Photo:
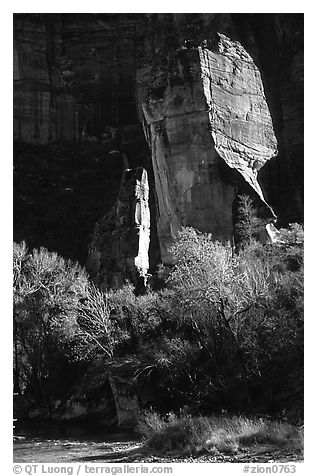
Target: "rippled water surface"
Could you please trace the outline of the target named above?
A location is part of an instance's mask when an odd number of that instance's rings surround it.
[[[46,463],[60,462],[99,461],[106,460],[125,451],[137,446],[140,441],[137,435],[131,432],[125,432],[101,428],[95,429],[91,426],[41,425],[25,426],[21,425],[16,428],[14,434],[14,462],[35,463],[41,462]]]

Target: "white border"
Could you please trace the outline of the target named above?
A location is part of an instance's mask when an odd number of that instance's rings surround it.
[[[317,336],[316,327],[317,314],[316,305],[316,238],[316,186],[317,174],[316,167],[317,161],[315,149],[316,123],[315,117],[316,101],[316,38],[315,34],[317,18],[312,1],[267,1],[263,2],[239,1],[214,2],[208,1],[191,2],[162,0],[158,2],[122,2],[92,1],[86,2],[57,0],[53,2],[35,1],[16,1],[10,2],[3,0],[1,7],[1,27],[0,31],[1,65],[0,73],[1,87],[1,169],[0,203],[1,207],[1,290],[1,373],[1,404],[2,416],[1,421],[0,446],[2,455],[6,455],[5,464],[9,468],[0,470],[2,474],[11,474],[12,450],[11,428],[12,424],[12,347],[12,309],[11,273],[12,259],[12,159],[12,103],[13,79],[12,75],[13,41],[12,14],[21,12],[30,13],[36,12],[51,13],[131,13],[154,12],[163,13],[184,12],[247,13],[305,13],[305,189],[305,308],[305,464],[305,474],[314,474],[310,471],[315,460],[316,420],[315,398],[316,394],[316,353],[312,351],[316,345]],[[209,469],[214,471],[214,466]]]

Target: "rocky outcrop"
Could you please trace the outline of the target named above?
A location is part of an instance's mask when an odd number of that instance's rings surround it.
[[[149,266],[149,249],[152,244],[153,270],[160,257],[166,264],[171,260],[167,250],[183,224],[212,234],[215,239],[226,241],[232,238],[234,201],[240,191],[257,196],[272,218],[271,203],[282,224],[303,220],[303,14],[190,14],[14,14],[14,132],[16,161],[15,176],[15,240],[26,239],[30,246],[43,246],[85,263],[88,237],[97,221],[89,252],[88,267],[96,284],[103,289],[121,287],[125,280],[133,281],[140,291],[144,290]],[[133,424],[138,408],[133,380],[136,372],[128,365],[127,371],[123,368],[112,369],[108,381],[87,397],[87,384],[79,395],[66,401],[55,409],[58,418],[82,418],[89,415],[118,422],[122,425]],[[276,239],[274,225],[268,224],[266,229],[272,240]],[[121,171],[129,167],[134,169],[125,171],[120,187]]]
[[[260,70],[278,144],[279,153],[276,157],[265,165],[259,173],[259,180],[264,185],[266,194],[278,217],[279,226],[284,226],[291,222],[303,222],[303,181],[304,133],[303,128],[304,112],[304,84],[303,51],[304,31],[303,14],[282,14],[255,14],[243,15],[235,14],[231,15],[234,28],[230,28],[230,36],[239,39],[245,48],[252,57]]]
[[[266,101],[260,74],[252,59],[240,44],[220,34],[218,43],[212,51],[206,47],[183,49],[177,52],[167,75],[160,77],[160,90],[153,89],[147,68],[139,71],[139,91],[144,94],[148,83],[149,96],[143,99],[144,132],[151,150],[158,204],[157,226],[163,261],[169,262],[168,247],[175,238],[181,226],[191,226],[210,233],[222,241],[230,241],[232,236],[232,208],[239,184],[244,179],[268,208],[257,178],[258,170],[271,158],[277,154],[277,144],[270,115]],[[229,175],[228,167],[239,172],[240,176]],[[269,209],[268,215],[274,217],[273,211]]]
[[[140,407],[138,401],[138,393],[141,389],[136,384],[135,376],[139,368],[139,363],[132,360],[115,364],[112,365],[109,374],[109,379],[116,407],[118,426],[127,428],[130,427],[132,428],[136,426],[140,412]]]
[[[96,285],[102,289],[119,288],[127,281],[134,282],[140,292],[146,285],[149,261],[150,225],[149,192],[148,179],[146,170],[142,168],[128,169],[124,172],[117,201],[112,211],[97,223],[94,232],[93,239],[90,245],[87,267]]]
[[[272,206],[283,226],[288,222],[301,221],[303,214],[303,14],[198,14],[174,14],[14,14],[14,139],[35,144],[70,141],[83,148],[87,144],[106,145],[110,131],[116,130],[114,150],[123,146],[131,167],[146,167],[151,178],[154,168],[155,186],[151,181],[152,199],[152,237],[157,222],[162,258],[181,224],[191,225],[203,231],[210,231],[216,239],[227,240],[232,230],[232,212],[230,206],[239,188],[246,183],[263,202],[263,198]],[[30,200],[26,196],[20,215],[29,223]],[[140,125],[143,121],[153,163],[148,164],[145,142]],[[262,166],[276,149],[270,116],[278,143],[279,154]],[[104,213],[109,212],[115,200],[115,191],[104,206]],[[107,163],[113,159],[105,154],[105,179],[110,180]],[[48,247],[54,248],[55,235]]]
[[[257,179],[258,172],[267,161],[277,155],[277,143],[269,110],[267,105],[260,73],[251,57],[239,43],[232,41],[224,35],[219,35],[219,41],[216,52],[210,51],[206,48],[199,48],[199,54],[202,71],[203,86],[207,104],[210,125],[215,148],[218,153],[230,167],[239,171],[244,178],[254,189],[260,198],[264,201],[263,193]]]

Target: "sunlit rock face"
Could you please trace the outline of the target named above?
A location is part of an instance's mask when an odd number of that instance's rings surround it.
[[[182,52],[176,56],[172,76],[168,79],[162,96],[158,96],[160,89],[152,89],[149,98],[143,101],[143,121],[145,133],[151,152],[157,199],[157,225],[162,258],[165,263],[168,259],[167,249],[176,237],[181,226],[193,226],[203,231],[212,231],[217,238],[229,237],[232,228],[231,217],[231,205],[234,195],[234,187],[229,184],[223,184],[218,180],[221,162],[212,144],[212,140],[209,130],[209,121],[206,112],[206,102],[203,94],[199,59],[197,50]],[[139,83],[142,91],[147,80],[147,70],[139,72]]]
[[[215,52],[199,47],[199,53],[204,91],[207,103],[210,126],[215,148],[218,153],[230,167],[239,171],[244,178],[254,189],[264,202],[263,193],[257,181],[258,170],[271,158],[277,155],[277,143],[269,110],[266,101],[261,76],[251,57],[239,43],[232,41],[224,35],[219,35],[219,42]]]
[[[303,14],[255,14],[205,13],[149,14],[14,14],[14,139],[32,144],[70,143],[89,155],[92,145],[105,150],[103,169],[106,184],[113,176],[109,139],[115,150],[125,153],[130,167],[145,167],[149,172],[151,193],[152,239],[152,262],[161,258],[155,252],[160,248],[163,260],[168,259],[167,248],[174,239],[181,225],[190,225],[213,234],[214,238],[226,241],[232,237],[232,203],[245,184],[263,203],[263,197],[272,207],[282,225],[303,219]],[[117,198],[120,170],[105,200],[104,213],[109,213]],[[30,223],[30,201],[27,196],[19,213]],[[62,243],[56,248],[56,239],[49,240],[49,248],[63,250]],[[26,154],[19,152],[21,162],[29,160]],[[117,136],[109,138],[109,132],[118,130]],[[25,233],[19,226],[19,239]],[[26,195],[24,184],[21,196]],[[275,135],[278,140],[278,156],[277,151]],[[35,242],[43,240],[41,235]],[[274,135],[270,115],[273,121]]]
[[[257,177],[258,170],[277,153],[277,144],[270,115],[266,101],[260,74],[252,59],[240,44],[232,41],[223,35],[219,35],[219,42],[213,50],[203,47],[182,49],[176,53],[167,75],[158,76],[156,88],[147,68],[139,71],[138,80],[140,97],[147,90],[150,95],[142,98],[144,131],[151,151],[158,205],[157,225],[163,261],[169,262],[168,248],[175,238],[181,226],[191,226],[210,233],[220,241],[230,241],[232,237],[232,207],[239,184],[244,180],[249,184],[269,210],[269,215],[275,216],[265,201]],[[240,173],[238,177],[231,174],[228,167]]]
[[[87,267],[96,285],[102,289],[119,288],[127,281],[133,282],[140,291],[146,286],[147,275],[149,266],[150,220],[148,179],[146,170],[142,168],[127,169],[123,176],[117,201],[112,211],[96,224],[89,252]]]

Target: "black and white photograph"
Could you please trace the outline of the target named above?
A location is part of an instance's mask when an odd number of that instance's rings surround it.
[[[240,474],[254,472],[295,473],[304,460],[304,13],[141,13],[80,12],[12,13],[13,39],[13,313],[13,471],[17,474],[65,474],[151,472],[170,474],[190,463],[240,463]]]

